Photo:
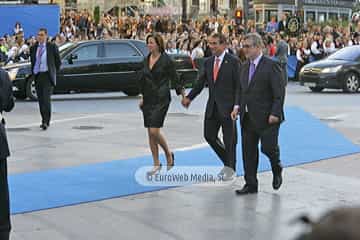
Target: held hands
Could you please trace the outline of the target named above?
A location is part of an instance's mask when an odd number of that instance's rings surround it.
[[[275,115],[270,115],[268,121],[269,124],[274,124],[279,123],[280,120],[279,117],[273,116]]]
[[[237,120],[237,117],[239,112],[238,108],[234,108],[232,112],[231,113],[231,118],[233,121]]]
[[[141,98],[139,102],[139,108],[142,109],[143,105],[143,98]]]
[[[181,103],[185,108],[188,108],[190,105],[191,101],[188,97],[184,96],[183,97]]]

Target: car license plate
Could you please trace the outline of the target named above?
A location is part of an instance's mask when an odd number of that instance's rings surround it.
[[[304,86],[311,87],[316,87],[316,83],[310,82],[306,82],[305,81]]]

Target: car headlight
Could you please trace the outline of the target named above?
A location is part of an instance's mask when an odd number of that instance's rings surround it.
[[[326,68],[322,69],[322,73],[335,73],[341,69],[342,65],[338,65],[340,66]]]
[[[12,69],[11,69],[8,71],[9,77],[11,81],[15,80],[18,72],[19,70],[19,68],[14,68]]]

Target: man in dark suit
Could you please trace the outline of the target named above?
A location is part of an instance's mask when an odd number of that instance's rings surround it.
[[[53,88],[56,84],[56,74],[60,67],[61,62],[58,49],[56,45],[47,41],[47,29],[41,28],[38,33],[38,42],[30,49],[31,61],[32,72],[35,79],[35,86],[37,94],[42,121],[40,126],[44,131],[48,128],[50,124],[51,114],[51,95]]]
[[[184,107],[188,107],[194,99],[202,90],[207,83],[209,90],[209,96],[206,108],[204,124],[204,136],[206,140],[224,164],[224,169],[220,172],[225,180],[231,180],[236,169],[236,155],[237,133],[235,121],[232,120],[230,115],[234,107],[236,92],[239,88],[240,65],[238,59],[232,54],[226,53],[227,41],[224,35],[216,33],[209,38],[208,44],[214,56],[207,58],[204,64],[204,69],[198,81],[187,97],[183,98],[182,103]],[[223,134],[223,141],[219,140],[218,133],[221,126]]]
[[[284,78],[286,83],[288,82],[288,78],[287,67],[289,51],[289,46],[285,39],[285,35],[284,34],[280,34],[280,39],[277,44],[276,49],[275,57],[279,63],[282,70],[283,78]]]
[[[282,14],[281,20],[278,23],[278,32],[282,34],[285,34],[287,31],[287,16],[286,14]]]
[[[10,213],[9,194],[7,174],[7,158],[10,154],[9,149],[5,128],[5,121],[2,116],[2,112],[4,111],[8,112],[12,110],[14,106],[14,100],[12,90],[12,84],[9,78],[8,73],[0,68],[0,240],[9,240],[10,230],[11,230]]]
[[[262,49],[263,43],[260,35],[256,33],[251,33],[245,36],[245,41],[243,45],[246,55],[249,60],[241,69],[240,91],[236,98],[237,106],[231,114],[232,118],[236,119],[237,114],[240,113],[244,170],[245,174],[245,186],[240,190],[236,190],[236,193],[240,195],[252,193],[257,193],[258,189],[257,172],[259,158],[258,147],[259,141],[261,141],[261,151],[270,159],[273,175],[273,182],[272,184],[274,189],[279,189],[282,183],[282,167],[280,161],[280,152],[278,144],[278,137],[280,125],[284,118],[283,108],[285,95],[285,82],[278,63],[262,55]]]

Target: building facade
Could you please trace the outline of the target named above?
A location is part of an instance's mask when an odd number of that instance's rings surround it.
[[[301,12],[304,22],[323,22],[329,20],[348,20],[351,18],[352,8],[356,0],[36,0],[40,3],[56,3],[60,5],[63,10],[67,10],[74,9],[78,10],[87,9],[91,11],[98,5],[101,12],[109,10],[115,6],[122,8],[128,6],[135,6],[142,11],[140,12],[161,15],[182,16],[184,6],[186,9],[186,14],[188,18],[196,18],[199,16],[208,16],[220,14],[228,14],[230,17],[234,15],[235,9],[242,8],[244,12],[249,10],[243,5],[249,6],[243,2],[250,3],[253,7],[254,11],[253,15],[258,25],[269,21],[271,16],[275,16],[279,19],[284,12],[290,15]],[[19,3],[30,2],[25,0],[0,0],[0,3]],[[162,8],[156,7],[160,1],[162,4]]]
[[[290,15],[297,13],[301,14],[304,22],[323,22],[331,20],[350,20],[352,12],[352,8],[356,1],[354,0],[254,0],[255,15],[256,23],[259,24],[268,22],[272,16],[276,16],[279,20],[283,13]]]

